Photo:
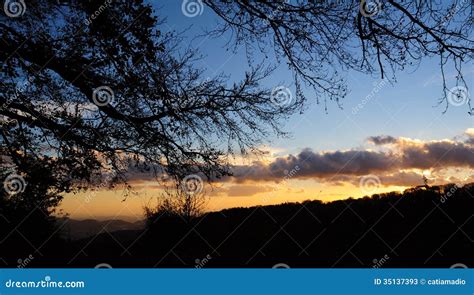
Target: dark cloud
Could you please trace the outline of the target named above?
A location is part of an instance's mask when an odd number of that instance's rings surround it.
[[[333,184],[350,183],[356,183],[361,176],[372,174],[378,175],[384,185],[394,185],[407,186],[418,185],[422,183],[422,175],[417,172],[409,171],[414,169],[427,170],[431,171],[455,168],[461,170],[474,168],[474,130],[468,129],[463,137],[456,140],[428,141],[421,141],[404,138],[397,138],[386,135],[369,137],[368,141],[377,146],[391,144],[383,149],[369,150],[364,149],[326,152],[316,152],[308,148],[295,155],[290,155],[273,159],[270,163],[257,161],[247,165],[237,165],[230,167],[234,176],[211,180],[218,182],[230,182],[239,183],[239,188],[231,187],[224,193],[235,196],[243,195],[247,196],[266,191],[269,187],[245,186],[244,182],[253,182],[266,181],[275,182],[280,185],[291,179],[312,179]],[[149,171],[143,172],[130,166],[129,175],[132,180],[155,180],[160,177],[160,172],[156,177]]]
[[[271,164],[265,164],[261,162],[256,162],[249,166],[233,166],[234,177],[238,180],[273,180],[280,181],[289,178],[310,178],[315,177],[320,178],[329,177],[337,174],[362,175],[373,172],[380,172],[384,171],[393,164],[394,158],[387,153],[361,150],[339,151],[324,153],[316,153],[309,149],[306,149],[297,155],[290,155],[286,157],[276,158]]]
[[[380,135],[382,136],[373,136],[368,138],[367,140],[371,143],[377,145],[383,145],[395,143],[398,141],[395,137],[384,135]]]
[[[395,185],[412,185],[419,184],[422,176],[416,173],[400,172],[412,169],[440,169],[457,167],[462,168],[474,168],[474,146],[462,142],[448,141],[437,141],[423,142],[406,139],[398,139],[386,136],[382,137],[372,137],[371,141],[379,143],[388,142],[397,143],[388,151],[354,150],[317,153],[309,149],[304,149],[300,154],[277,158],[268,164],[256,162],[248,166],[233,166],[234,179],[240,182],[248,180],[257,181],[284,181],[289,178],[302,179],[314,178],[326,181],[343,181],[342,177],[347,177],[349,181],[355,176],[360,176],[370,174],[382,175],[386,179],[385,183]]]
[[[402,147],[402,167],[407,168],[414,168],[425,169],[441,167],[474,167],[474,147],[464,143],[448,141],[441,141],[439,142],[430,142],[408,147]]]

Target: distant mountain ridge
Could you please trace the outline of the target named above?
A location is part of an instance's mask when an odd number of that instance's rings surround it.
[[[134,231],[140,231],[145,229],[146,221],[142,220],[131,222],[119,219],[102,220],[88,219],[81,220],[66,218],[57,219],[65,238],[73,240],[78,240],[102,234],[112,233],[122,231],[132,231],[131,235],[135,235]],[[262,206],[242,207],[229,208],[214,212],[209,212],[205,215],[209,216],[220,215],[225,215],[235,211],[248,210],[254,210],[259,207],[266,208],[283,208],[298,204],[300,203],[282,203],[282,204]],[[417,191],[432,190],[442,195],[448,193],[453,186],[453,184],[445,184],[443,185],[434,185],[436,186],[421,185],[407,189],[402,193],[412,193]],[[463,186],[465,189],[474,188],[474,183],[469,183]],[[352,198],[341,200],[339,200],[328,202],[328,204],[334,204],[342,201],[351,200]],[[302,203],[322,202],[318,200],[307,200]],[[382,193],[381,195],[389,195],[395,192]]]
[[[67,218],[59,218],[58,222],[64,237],[68,239],[75,240],[85,238],[96,235],[100,233],[110,233],[119,231],[130,230],[143,230],[146,223],[142,220],[134,222],[130,222],[118,219],[106,220],[101,221],[99,220],[91,219],[79,220]]]
[[[474,184],[459,186],[452,184],[431,186],[425,185],[408,189],[403,192],[389,192],[356,199],[352,198],[324,203],[319,200],[310,200],[299,203],[291,203],[243,208],[231,208],[216,212],[210,212],[189,222],[179,217],[163,215],[151,217],[145,230],[124,230],[104,233],[71,242],[67,249],[66,257],[77,254],[84,249],[88,255],[74,261],[76,266],[89,267],[104,261],[111,261],[115,267],[196,267],[196,260],[209,255],[214,258],[206,263],[206,267],[271,267],[279,263],[286,263],[293,267],[371,267],[434,267],[449,267],[457,262],[473,266]]]
[[[363,197],[326,202],[311,200],[301,202],[243,208],[232,208],[216,212],[210,212],[191,220],[168,214],[152,216],[145,222],[129,222],[121,220],[77,220],[65,218],[58,219],[62,237],[51,239],[42,247],[43,256],[35,258],[30,267],[93,267],[101,263],[107,263],[115,267],[202,267],[203,257],[207,259],[205,267],[271,267],[280,263],[288,264],[291,268],[300,267],[366,267],[370,268],[391,267],[449,267],[459,262],[471,268],[474,263],[473,249],[474,243],[474,184],[470,183],[463,186],[452,184],[431,186],[425,185],[408,189],[403,192],[392,192]],[[19,257],[27,257],[31,251],[30,247],[19,248],[19,243],[9,243],[7,251],[1,252],[5,264],[15,266]]]

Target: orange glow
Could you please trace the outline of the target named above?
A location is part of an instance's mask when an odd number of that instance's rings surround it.
[[[319,183],[313,180],[291,180],[284,184],[272,182],[250,183],[242,184],[228,183],[216,185],[212,187],[206,186],[205,192],[208,197],[207,211],[216,211],[228,208],[278,204],[289,202],[301,202],[305,200],[320,200],[325,202],[352,197],[358,198],[368,194],[354,184],[331,185]],[[125,199],[123,190],[116,190],[85,192],[65,195],[64,199],[60,208],[63,213],[67,213],[71,218],[80,219],[114,219],[135,220],[144,219],[143,210],[144,206],[153,206],[162,191],[158,189],[149,188],[154,187],[151,183],[143,189],[131,192]],[[392,191],[402,191],[406,187],[389,186],[374,189],[370,194]],[[246,188],[242,191],[242,195],[238,195],[241,188]],[[253,188],[256,193],[251,193]]]

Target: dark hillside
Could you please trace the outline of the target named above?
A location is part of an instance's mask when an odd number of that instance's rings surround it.
[[[474,266],[474,184],[461,187],[450,185],[435,187],[419,187],[408,190],[402,194],[395,192],[358,199],[349,199],[327,203],[316,201],[306,201],[302,203],[288,203],[280,205],[230,209],[206,214],[189,222],[168,215],[154,216],[148,220],[148,227],[144,230],[124,230],[113,232],[106,231],[94,236],[80,240],[67,242],[59,249],[45,245],[43,254],[31,262],[31,267],[51,266],[74,267],[93,267],[100,263],[107,263],[115,267],[271,267],[282,262],[291,267],[449,267],[456,263]],[[23,253],[15,253],[16,257],[4,257],[5,261],[22,257],[28,257],[29,253],[22,248]]]

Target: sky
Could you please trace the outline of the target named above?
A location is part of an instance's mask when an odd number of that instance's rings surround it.
[[[323,104],[317,104],[310,89],[304,89],[309,101],[304,114],[296,114],[282,124],[284,130],[290,133],[290,138],[270,137],[262,148],[269,152],[262,158],[248,158],[235,163],[236,176],[203,188],[208,196],[207,210],[212,211],[232,207],[274,204],[315,199],[327,201],[395,190],[400,191],[410,186],[423,184],[422,174],[435,183],[474,181],[474,117],[467,114],[467,105],[452,106],[443,114],[445,105],[437,105],[442,89],[438,58],[424,60],[417,68],[409,69],[397,73],[396,82],[391,83],[376,76],[370,76],[352,71],[344,72],[349,93],[342,101],[342,109],[334,102],[328,102],[326,112]],[[233,53],[225,48],[226,38],[214,39],[205,34],[203,30],[216,28],[217,18],[207,7],[200,8],[196,16],[189,17],[182,13],[181,1],[150,1],[158,14],[167,20],[160,28],[164,31],[183,31],[184,42],[200,50],[204,57],[198,66],[205,68],[208,76],[224,73],[236,80],[249,68],[243,49]],[[143,206],[153,204],[160,191],[153,181],[135,180],[135,193],[125,199],[121,189],[109,191],[102,190],[65,196],[61,209],[73,218],[117,218],[134,220],[143,218]],[[295,94],[291,72],[281,65],[263,85],[272,89],[283,85]],[[474,67],[465,68],[468,85],[474,86]],[[454,72],[447,72],[448,82],[454,83]]]

